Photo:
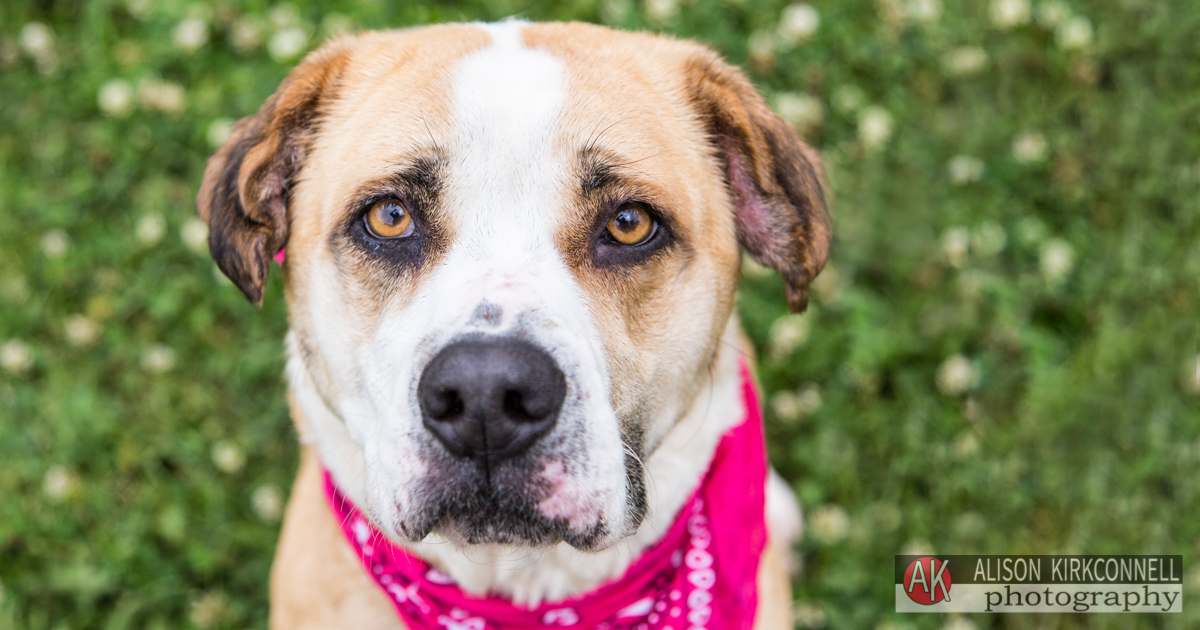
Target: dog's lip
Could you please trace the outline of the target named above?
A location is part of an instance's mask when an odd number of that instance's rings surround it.
[[[581,550],[596,550],[608,545],[609,532],[598,505],[582,513],[560,514],[544,510],[546,500],[518,492],[485,491],[448,497],[432,498],[423,506],[407,506],[416,509],[415,513],[404,514],[402,506],[395,505],[393,518],[384,522],[392,523],[392,532],[398,541],[421,542],[435,534],[460,547],[489,544],[547,547],[563,542]]]

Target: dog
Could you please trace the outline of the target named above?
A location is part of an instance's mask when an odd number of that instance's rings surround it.
[[[305,57],[256,114],[237,122],[228,141],[209,159],[197,200],[215,261],[252,303],[261,304],[272,259],[279,253],[290,322],[286,343],[290,404],[303,449],[271,576],[271,628],[415,628],[421,611],[447,629],[504,627],[456,606],[440,613],[412,587],[400,588],[374,563],[385,547],[428,566],[426,592],[450,583],[465,597],[531,611],[600,591],[620,579],[676,530],[697,549],[711,544],[704,524],[729,517],[765,521],[766,540],[752,558],[738,624],[721,626],[709,593],[684,598],[705,608],[674,627],[791,628],[787,551],[801,528],[798,504],[778,476],[755,473],[744,493],[767,498],[738,511],[739,497],[698,508],[694,497],[724,442],[745,416],[757,418],[745,363],[749,351],[733,310],[743,253],[783,275],[790,310],[803,311],[809,285],[826,263],[831,239],[826,180],[820,156],[774,113],[744,75],[703,44],[576,23],[462,24],[341,36]],[[679,610],[645,598],[622,612],[655,621]],[[687,547],[688,580],[705,582],[710,558]],[[576,610],[554,609],[544,615],[544,626],[581,625]],[[661,567],[682,566],[683,547]],[[760,444],[749,456],[764,461]]]

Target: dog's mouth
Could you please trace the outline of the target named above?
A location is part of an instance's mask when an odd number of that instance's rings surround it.
[[[459,547],[487,544],[512,545],[536,548],[550,546],[564,542],[579,550],[599,550],[608,537],[609,529],[603,520],[594,514],[566,517],[547,516],[543,502],[536,502],[518,493],[481,488],[471,492],[457,492],[450,496],[431,497],[416,517],[399,522],[397,528],[402,537],[415,541],[425,540],[430,534],[438,534]]]
[[[599,520],[582,530],[572,526],[569,520],[548,518],[539,511],[536,505],[528,501],[495,493],[480,493],[467,501],[443,506],[440,510],[425,513],[422,539],[430,533],[437,533],[459,546],[491,544],[545,547],[564,542],[579,550],[597,550],[608,533],[607,527]]]
[[[475,462],[440,455],[430,467],[430,475],[421,480],[410,497],[407,507],[399,505],[393,527],[400,538],[416,542],[436,534],[458,546],[493,544],[532,547],[545,547],[564,542],[580,550],[597,550],[606,545],[612,532],[606,521],[603,505],[603,494],[578,481],[564,466],[560,457],[534,455],[516,458],[485,468]]]

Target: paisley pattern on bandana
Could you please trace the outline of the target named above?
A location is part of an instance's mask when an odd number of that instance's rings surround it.
[[[757,569],[767,539],[764,518],[765,485],[767,472],[761,413],[747,367],[740,365],[745,419],[722,436],[709,469],[692,497],[688,500],[661,541],[645,551],[620,578],[581,595],[560,602],[546,603],[531,609],[494,596],[479,598],[466,594],[448,576],[388,540],[336,487],[331,476],[325,471],[326,494],[345,535],[369,573],[391,601],[410,630],[512,630],[574,627],[601,630],[752,630],[757,604]]]

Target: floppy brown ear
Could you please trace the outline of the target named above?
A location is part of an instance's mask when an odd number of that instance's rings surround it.
[[[238,122],[227,141],[208,161],[197,199],[200,216],[208,223],[210,252],[222,272],[232,280],[252,303],[261,305],[271,257],[285,246],[288,233],[287,211],[289,190],[303,164],[306,148],[320,119],[322,104],[328,101],[348,57],[344,39],[312,53],[294,69],[257,113]]]
[[[807,306],[809,285],[825,265],[831,244],[832,232],[828,211],[828,186],[823,166],[816,150],[801,140],[791,126],[772,112],[766,102],[741,72],[709,51],[690,59],[685,70],[690,94],[702,123],[710,134],[723,168],[734,205],[739,240],[744,248],[760,263],[781,273],[787,284],[788,306],[794,312],[802,312]]]

